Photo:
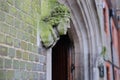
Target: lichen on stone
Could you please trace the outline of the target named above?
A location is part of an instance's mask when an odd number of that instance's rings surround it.
[[[57,0],[41,0],[41,9],[38,9],[39,6],[36,6],[35,11],[37,13],[38,13],[36,17],[40,17],[38,18],[37,19],[37,25],[39,28],[40,33],[40,37],[42,41],[43,44],[46,48],[49,47],[55,43],[53,42],[56,42],[59,38],[60,35],[65,35],[67,33],[67,29],[69,25],[70,19],[70,14],[68,8],[62,4],[58,3]],[[35,4],[37,4],[36,2]]]

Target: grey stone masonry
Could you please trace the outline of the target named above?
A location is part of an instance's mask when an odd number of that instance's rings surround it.
[[[37,20],[33,17],[33,12],[31,7],[32,3],[31,0],[0,0],[0,80],[45,80],[46,78],[46,53],[43,53],[42,51],[42,47],[41,46],[37,46],[37,28],[33,21]],[[41,50],[39,50],[40,48]]]

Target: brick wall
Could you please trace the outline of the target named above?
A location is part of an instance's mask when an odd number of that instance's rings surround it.
[[[36,26],[34,22],[36,19],[34,16],[34,10],[32,10],[32,3],[35,1],[33,0],[0,0],[0,80],[45,80],[46,76],[46,67],[45,62],[46,64],[46,57],[45,53],[41,47],[38,47],[36,42],[37,40],[36,33],[37,35],[37,30]]]

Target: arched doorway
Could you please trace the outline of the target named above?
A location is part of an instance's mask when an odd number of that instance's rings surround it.
[[[60,39],[54,47],[53,46],[52,53],[52,80],[74,80],[72,79],[73,77],[74,65],[73,61],[75,60],[72,60],[74,56],[73,57],[72,48],[72,41],[71,43],[70,39],[68,35],[63,35],[65,36],[61,36]]]

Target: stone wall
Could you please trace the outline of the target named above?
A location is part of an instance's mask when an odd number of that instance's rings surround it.
[[[36,2],[34,2],[39,0],[0,0],[0,80],[45,80],[46,76],[46,55],[42,48],[37,46],[37,31],[36,22],[35,24],[36,19],[34,10]],[[38,3],[37,5],[39,5]]]

